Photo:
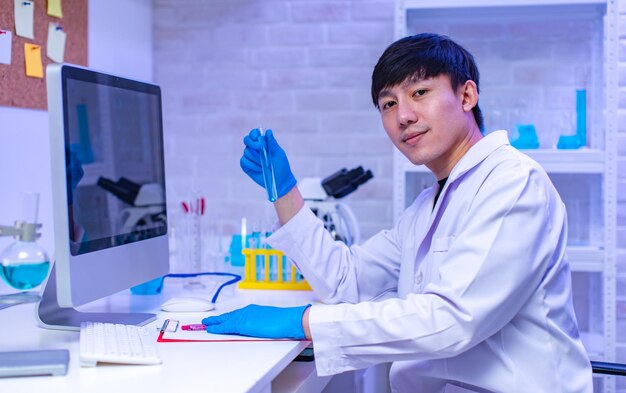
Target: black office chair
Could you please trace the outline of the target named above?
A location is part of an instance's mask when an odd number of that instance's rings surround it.
[[[606,374],[611,375],[626,376],[626,364],[605,362],[595,361],[591,361],[592,369],[593,374]]]

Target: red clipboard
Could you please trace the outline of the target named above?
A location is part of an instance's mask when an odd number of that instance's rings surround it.
[[[249,337],[244,338],[240,339],[226,339],[228,338],[220,339],[212,339],[214,338],[206,339],[197,339],[167,338],[163,337],[165,332],[160,332],[156,342],[166,343],[177,342],[252,342],[261,342],[284,341],[298,341],[300,340],[282,339],[268,339]]]

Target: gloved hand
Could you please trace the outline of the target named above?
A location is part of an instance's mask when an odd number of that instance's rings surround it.
[[[267,144],[269,151],[269,158],[272,162],[276,186],[277,197],[279,198],[285,195],[295,186],[297,182],[291,171],[288,159],[285,152],[280,146],[274,137],[272,130],[267,130],[264,136],[261,136],[258,129],[253,129],[243,140],[246,147],[240,161],[240,165],[244,172],[263,188],[265,188],[261,165],[261,146],[262,142],[261,138],[266,138]]]
[[[305,339],[305,335],[302,323],[302,319],[304,312],[310,305],[295,307],[285,308],[266,306],[252,304],[243,308],[217,316],[202,319],[202,324],[206,325],[206,331],[210,333],[219,334],[234,334],[266,338],[284,338]]]

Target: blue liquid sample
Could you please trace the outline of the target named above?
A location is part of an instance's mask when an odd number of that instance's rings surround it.
[[[31,289],[41,284],[48,274],[49,270],[49,261],[44,262],[30,263],[23,263],[12,265],[6,265],[0,264],[0,276],[12,287],[19,290],[24,290]]]
[[[263,255],[257,255],[256,258],[256,280],[262,283],[265,279],[265,271],[266,265],[265,256]]]
[[[277,195],[275,179],[272,161],[271,162],[269,148],[267,141],[267,138],[263,129],[258,129],[261,133],[260,139],[261,145],[261,155],[260,153],[262,171],[264,180],[265,188],[270,202],[275,202],[277,199]]]
[[[282,280],[283,282],[287,282],[289,279],[288,271],[289,267],[288,263],[287,262],[287,258],[284,256],[283,255],[280,261],[280,262],[282,265]]]
[[[278,261],[278,257],[274,255],[269,255],[269,278],[271,282],[276,282],[278,278],[278,273],[277,275],[278,269],[277,263]]]
[[[587,146],[586,127],[587,118],[586,113],[586,90],[582,89],[583,90],[576,90],[576,132],[579,142],[579,146]]]

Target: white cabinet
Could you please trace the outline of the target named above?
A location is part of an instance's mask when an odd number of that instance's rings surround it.
[[[574,303],[584,342],[593,360],[615,361],[616,192],[618,61],[618,0],[453,0],[439,1],[417,0],[407,1],[397,0],[396,5],[395,32],[396,38],[423,32],[433,32],[447,35],[468,49],[474,56],[481,73],[479,102],[485,118],[485,132],[507,128],[513,141],[516,137],[515,130],[517,124],[534,124],[540,144],[539,149],[523,150],[546,169],[567,206],[569,227],[568,252],[573,272]],[[400,152],[394,151],[394,217],[398,217],[423,189],[432,185],[435,180],[426,168],[411,164]],[[559,136],[575,133],[576,89],[586,89],[587,146],[573,150],[555,149]],[[606,392],[615,392],[615,381],[612,376],[594,379],[597,389]]]

